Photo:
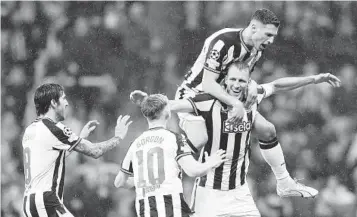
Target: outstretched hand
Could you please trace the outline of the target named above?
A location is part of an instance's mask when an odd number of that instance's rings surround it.
[[[329,73],[323,73],[321,74],[315,75],[314,78],[314,83],[316,84],[326,82],[333,86],[334,87],[339,87],[341,86],[341,82],[340,79],[339,79],[335,76]]]
[[[93,131],[96,129],[97,125],[101,124],[96,120],[91,120],[93,121],[90,121],[85,125],[81,131],[79,136],[82,138],[87,138],[92,132]]]
[[[115,137],[118,137],[122,139],[126,136],[128,129],[129,126],[132,122],[133,121],[129,121],[130,117],[129,115],[125,115],[124,117],[121,115],[120,115],[117,120],[117,124],[115,128]]]

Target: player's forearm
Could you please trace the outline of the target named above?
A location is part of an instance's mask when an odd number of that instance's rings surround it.
[[[198,163],[198,162],[193,165],[185,170],[186,174],[191,177],[200,177],[207,174],[212,168],[211,166],[206,163]]]
[[[305,77],[291,77],[281,78],[276,80],[272,82],[273,88],[273,94],[276,93],[280,92],[287,91],[299,88],[307,85],[312,84],[315,82],[314,76],[307,76]]]
[[[82,140],[75,148],[74,150],[75,150],[82,153],[86,155],[97,159],[98,158],[102,156],[103,154],[117,146],[120,142],[122,140],[118,137],[114,137],[110,139],[109,140],[98,143],[94,143],[94,144],[87,140],[83,139]]]
[[[228,105],[235,106],[241,106],[243,109],[243,103],[237,99],[237,98],[230,95],[216,82],[204,82],[202,88],[203,86],[203,91],[210,94],[215,97],[222,102]]]
[[[171,100],[169,101],[170,109],[171,111],[176,112],[193,112],[194,110],[192,106],[188,100]]]

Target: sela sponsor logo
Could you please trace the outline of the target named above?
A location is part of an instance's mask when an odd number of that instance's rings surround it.
[[[253,123],[244,121],[240,123],[234,123],[228,122],[227,120],[223,122],[223,126],[224,126],[222,130],[223,130],[223,133],[242,133],[248,131],[250,131],[252,127],[252,124]]]

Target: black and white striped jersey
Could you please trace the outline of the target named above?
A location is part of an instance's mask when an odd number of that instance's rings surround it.
[[[191,155],[191,150],[185,138],[182,134],[176,134],[164,128],[153,128],[146,131],[136,139],[131,145],[121,165],[121,169],[124,173],[134,176],[134,182],[136,189],[136,210],[138,216],[147,217],[153,216],[164,217],[175,217],[188,216],[191,212],[183,197],[183,190],[181,176],[181,169],[176,161],[185,155]]]
[[[213,153],[220,149],[225,150],[229,160],[214,170],[213,170],[206,175],[200,178],[199,186],[220,190],[231,190],[244,184],[246,180],[246,175],[248,170],[250,154],[250,137],[251,131],[257,111],[257,104],[253,105],[252,109],[246,113],[241,123],[237,124],[233,124],[227,121],[228,117],[227,106],[211,96],[207,94],[200,94],[193,98],[188,99],[192,104],[197,115],[201,115],[204,119],[206,124],[208,136],[208,140],[202,151],[203,152]],[[259,94],[257,98],[259,103],[265,95]],[[200,161],[205,163],[205,157],[201,153]]]
[[[28,126],[25,131],[22,142],[23,149],[25,184],[25,194],[30,194],[36,192],[44,192],[48,191],[55,192],[58,197],[62,200],[65,172],[65,157],[66,151],[71,151],[80,142],[81,138],[74,134],[70,129],[60,122],[56,123],[47,118],[39,118]]]
[[[217,80],[218,84],[226,75],[226,70],[225,70],[230,63],[238,61],[245,61],[249,66],[252,72],[256,63],[262,55],[262,51],[257,51],[254,49],[249,49],[242,39],[242,33],[243,29],[237,28],[225,28],[214,33],[206,39],[202,50],[190,71],[185,75],[185,79],[179,89],[182,93],[184,95],[185,90],[190,90],[196,93],[202,93],[202,81],[204,69],[220,74]]]

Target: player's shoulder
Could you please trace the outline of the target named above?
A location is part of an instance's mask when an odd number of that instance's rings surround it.
[[[244,28],[225,28],[221,29],[215,32],[216,33],[224,34],[227,33],[234,32],[238,32],[242,30]]]
[[[44,118],[41,120],[43,124],[51,133],[52,134],[57,137],[60,136],[65,136],[70,137],[72,134],[72,130],[64,124],[61,122],[57,122],[57,123],[52,120],[47,118]]]

